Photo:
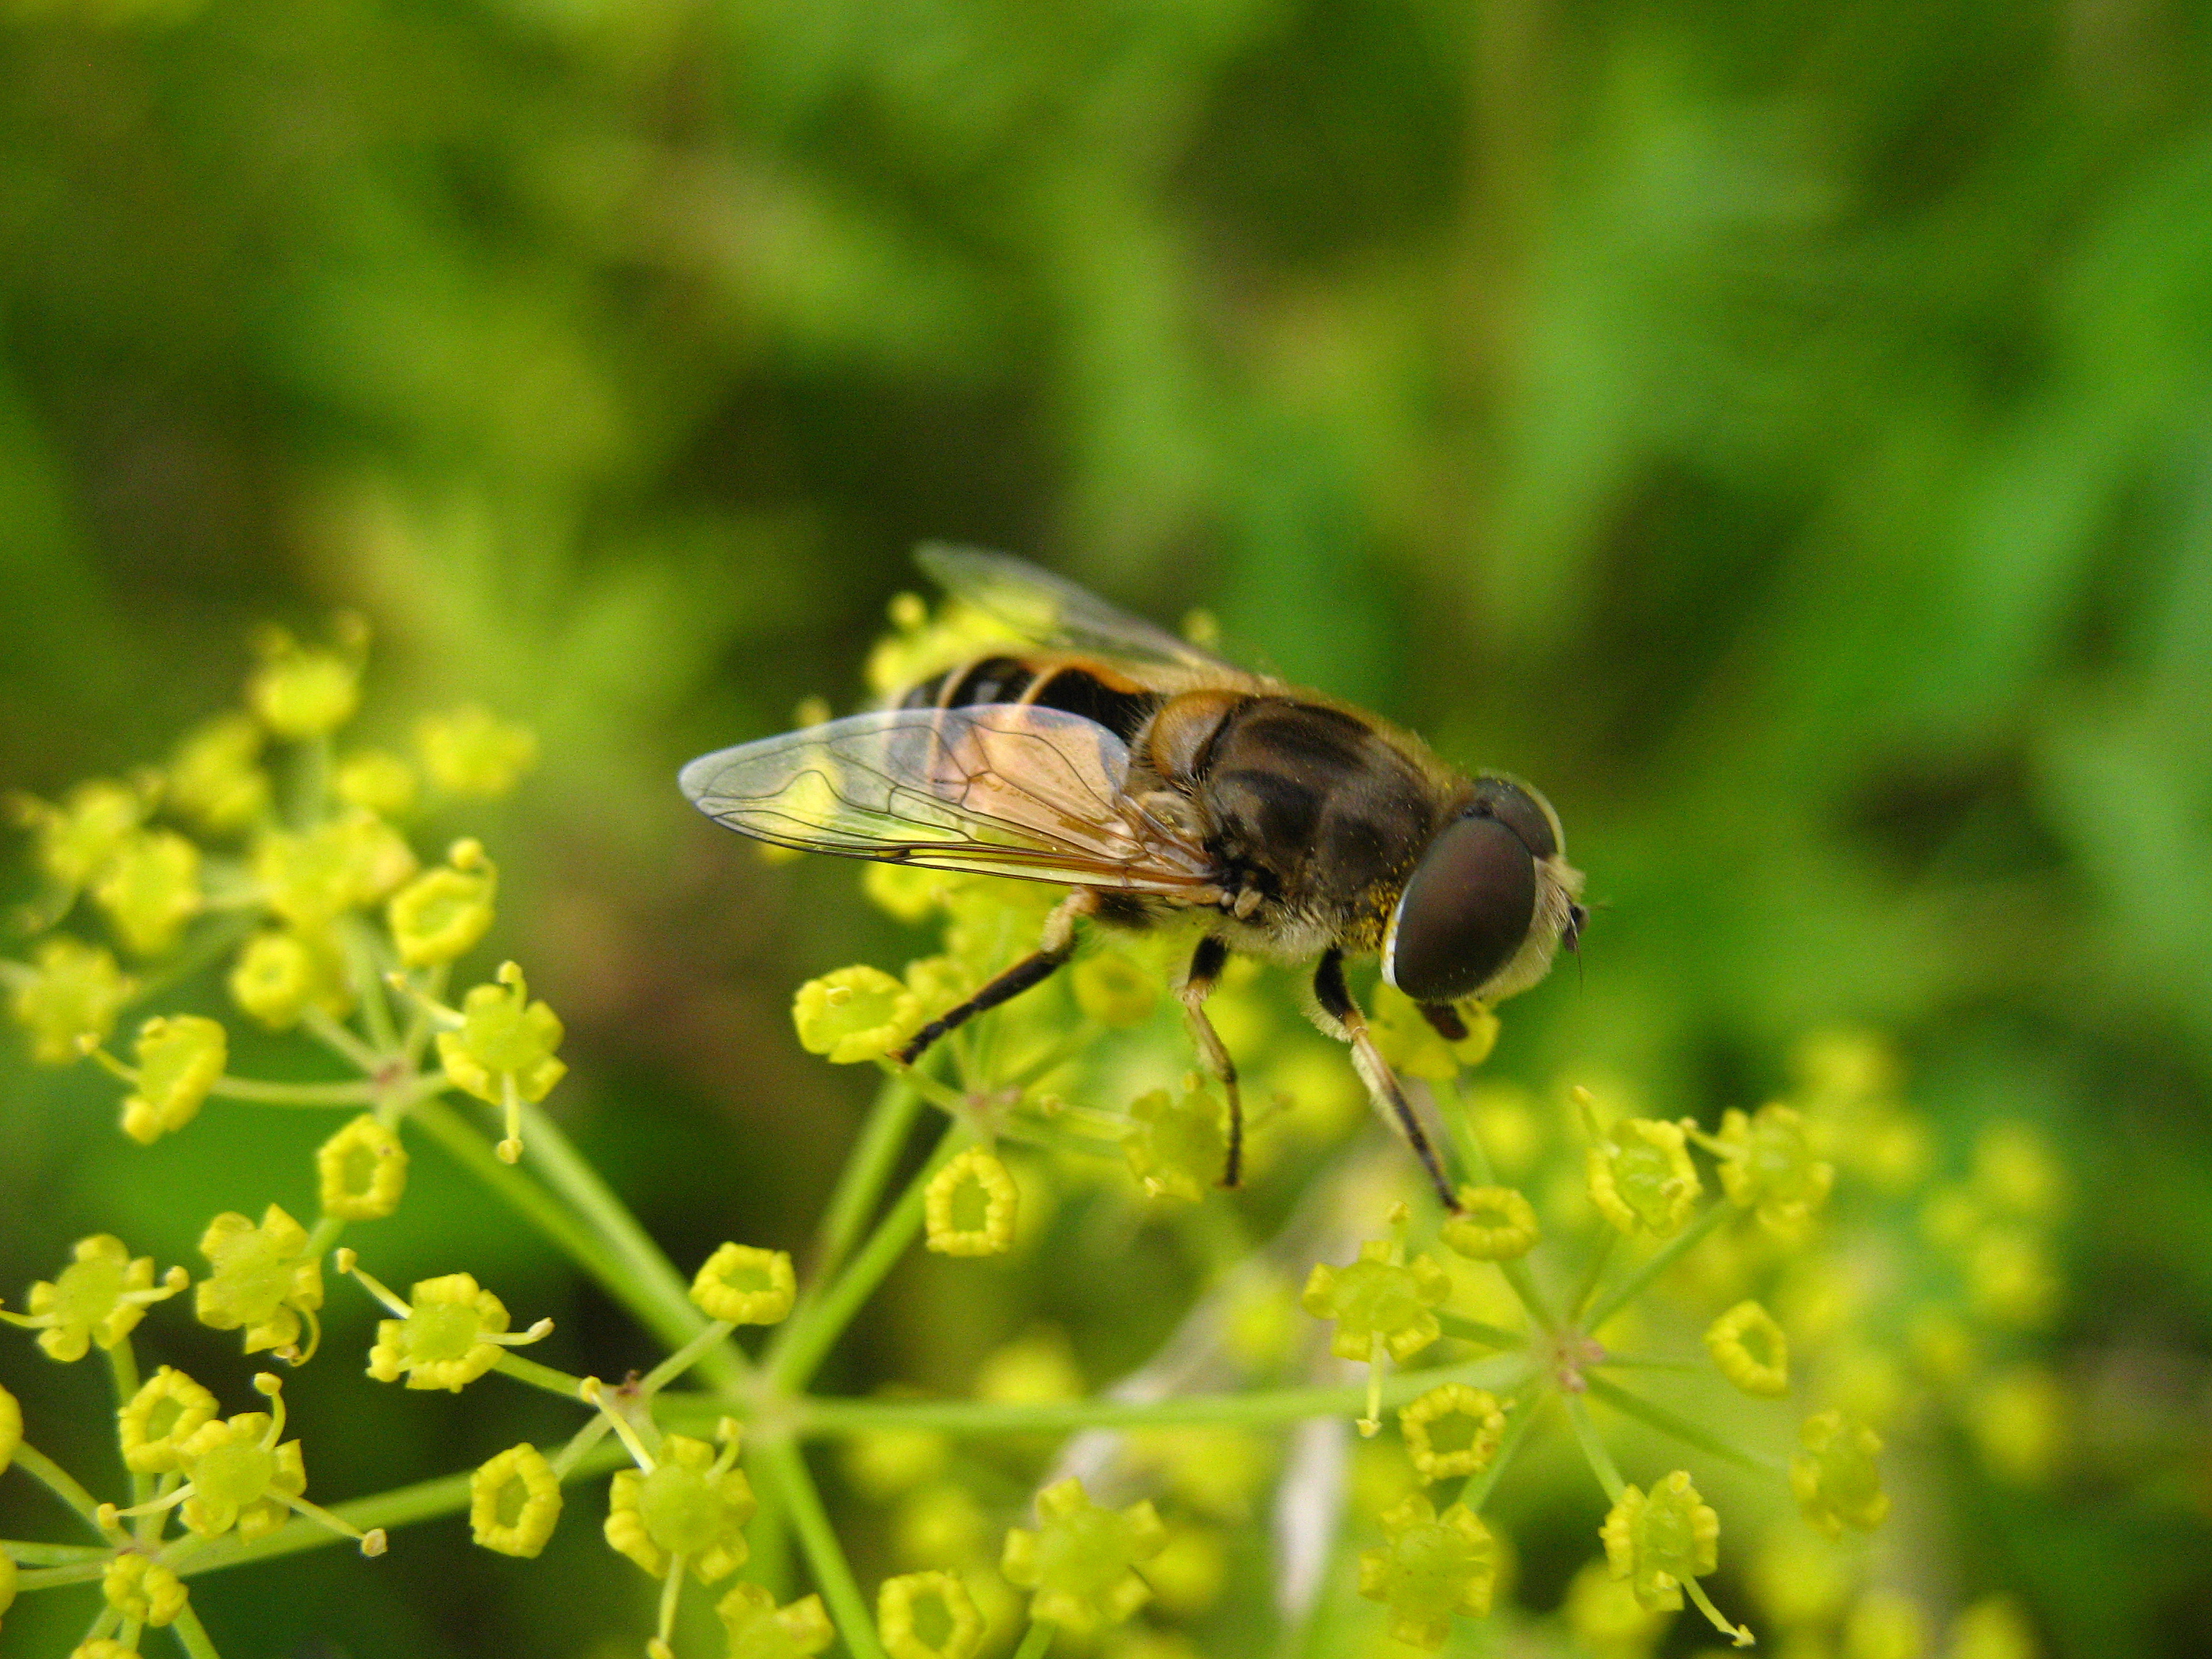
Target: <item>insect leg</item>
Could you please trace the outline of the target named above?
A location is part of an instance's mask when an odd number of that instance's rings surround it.
[[[1355,1066],[1378,1109],[1401,1130],[1422,1163],[1448,1212],[1458,1213],[1460,1206],[1433,1148],[1394,1074],[1374,1044],[1364,1017],[1352,998],[1344,977],[1342,952],[1334,947],[1324,953],[1316,970],[1312,988],[1323,1012],[1340,1026],[1345,1038],[1351,1045]]]
[[[1211,934],[1200,940],[1177,994],[1188,1017],[1194,1040],[1212,1072],[1223,1085],[1228,1099],[1230,1121],[1222,1187],[1234,1189],[1240,1182],[1243,1124],[1237,1071],[1233,1059],[1203,1007],[1231,954],[1226,942]]]
[[[1084,889],[1070,893],[1047,919],[1038,950],[1004,970],[966,1000],[927,1024],[895,1056],[899,1064],[912,1066],[935,1042],[973,1018],[1039,984],[1067,961],[1074,950],[1074,922],[1095,911],[1097,898],[1091,890]]]

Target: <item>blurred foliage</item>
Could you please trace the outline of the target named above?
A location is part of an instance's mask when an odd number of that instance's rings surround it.
[[[841,869],[763,867],[691,819],[668,783],[687,755],[776,728],[803,695],[857,696],[857,665],[915,539],[948,536],[1032,554],[1164,618],[1209,604],[1234,651],[1405,720],[1455,758],[1526,773],[1559,805],[1600,901],[1579,989],[1563,978],[1511,1009],[1497,1066],[1546,1083],[1571,1059],[1634,1076],[1660,1112],[1765,1097],[1794,1034],[1840,1018],[1893,1030],[1954,1149],[1996,1114],[2037,1121],[2066,1149],[2081,1202],[2061,1357],[2083,1418],[2070,1467],[2040,1492],[1969,1483],[1953,1526],[1975,1577],[2021,1592],[2062,1652],[2193,1651],[2212,1597],[2207,1361],[2212,1312],[2212,16],[2185,0],[1602,6],[1421,0],[886,0],[773,7],[753,0],[6,0],[0,46],[0,778],[44,793],[150,754],[232,694],[252,622],[364,611],[395,687],[368,722],[473,697],[538,731],[544,763],[498,830],[510,937],[571,1023],[575,1129],[681,1261],[726,1235],[796,1238],[836,1166],[858,1102],[793,1044],[783,1006],[798,977],[890,945]],[[0,1286],[13,1295],[79,1232],[112,1228],[170,1261],[187,1248],[164,1191],[242,1207],[301,1180],[311,1127],[208,1124],[145,1153],[119,1143],[94,1079],[33,1073],[0,1060]],[[333,1559],[300,1567],[281,1606],[244,1583],[210,1590],[210,1618],[279,1653],[307,1638],[311,1585],[346,1586],[349,1651],[467,1651],[494,1616],[543,1645],[570,1615],[456,1550],[374,1580]],[[421,1469],[320,1468],[333,1492],[439,1471],[495,1448],[466,1403],[378,1402],[420,1447]],[[422,1267],[544,1272],[477,1212],[416,1212]],[[633,1336],[585,1291],[578,1307],[562,1333],[614,1375]],[[842,1359],[854,1389],[921,1368],[886,1340]],[[615,1593],[593,1544],[569,1537],[575,1597]]]

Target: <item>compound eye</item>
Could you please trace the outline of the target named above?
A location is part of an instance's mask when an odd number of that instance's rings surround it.
[[[1492,775],[1477,780],[1468,811],[1504,822],[1516,832],[1532,856],[1539,860],[1554,857],[1560,848],[1552,817],[1545,805],[1529,790],[1505,778]]]
[[[1382,964],[1389,981],[1420,1003],[1448,1003],[1474,994],[1511,959],[1528,936],[1534,915],[1537,888],[1532,852],[1516,829],[1500,817],[1471,813],[1452,820],[1437,835],[1408,881],[1392,922]]]

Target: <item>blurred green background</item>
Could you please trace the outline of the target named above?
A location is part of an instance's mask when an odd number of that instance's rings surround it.
[[[1456,759],[1534,778],[1558,805],[1599,903],[1584,965],[1511,1007],[1500,1066],[1536,1081],[1573,1058],[1630,1076],[1663,1109],[1757,1102],[1806,1029],[1850,1021],[1895,1036],[1917,1100],[1960,1137],[1994,1111],[2038,1121],[2063,1146],[2077,1194],[2056,1358],[2079,1409],[2064,1468],[2039,1491],[1966,1481],[1952,1543],[2069,1656],[2203,1653],[2212,1615],[2212,12],[2187,0],[1553,3],[1549,0],[8,0],[0,8],[0,782],[43,793],[165,755],[178,730],[235,699],[251,625],[361,610],[377,633],[369,733],[467,697],[538,729],[540,769],[481,830],[507,870],[501,939],[568,1021],[573,1079],[556,1103],[680,1261],[726,1237],[803,1239],[837,1165],[866,1084],[799,1054],[785,1012],[798,978],[897,945],[840,867],[767,867],[690,813],[671,781],[689,755],[780,728],[805,695],[856,702],[859,665],[924,537],[1018,550],[1163,620],[1211,606],[1232,653],[1394,715]],[[320,1122],[200,1131],[143,1152],[112,1133],[112,1090],[83,1069],[33,1074],[13,1042],[0,1065],[0,1288],[12,1299],[88,1230],[187,1260],[199,1214],[296,1193]],[[467,1551],[456,1524],[369,1574],[335,1553],[198,1589],[227,1654],[571,1652],[635,1575],[572,1526],[554,1572]],[[641,1339],[502,1222],[458,1198],[403,1214],[387,1278],[468,1264],[608,1374],[650,1358]],[[340,1389],[356,1428],[309,1457],[325,1499],[457,1468],[512,1441],[534,1405],[377,1396],[307,1371],[295,1407]],[[98,1378],[10,1357],[4,1373],[34,1420],[87,1419]],[[241,1389],[235,1350],[213,1336],[180,1361]],[[860,1388],[901,1369],[862,1344],[838,1380]]]

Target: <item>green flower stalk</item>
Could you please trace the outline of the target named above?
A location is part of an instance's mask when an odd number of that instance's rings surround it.
[[[544,1455],[533,1446],[524,1443],[497,1455],[475,1470],[471,1478],[469,1516],[474,1543],[502,1554],[527,1559],[539,1555],[555,1530],[564,1501],[559,1478]]]
[[[523,1334],[508,1333],[509,1316],[502,1303],[465,1272],[416,1282],[410,1297],[404,1301],[362,1268],[352,1249],[337,1251],[338,1271],[350,1274],[398,1317],[379,1322],[377,1340],[370,1350],[368,1374],[381,1382],[404,1379],[406,1387],[416,1389],[443,1389],[456,1393],[491,1370],[506,1349],[540,1341],[555,1328],[552,1319],[541,1319]]]
[[[137,993],[136,983],[122,973],[111,952],[63,934],[40,941],[28,971],[10,975],[10,1012],[32,1036],[32,1058],[41,1065],[68,1065],[87,1052],[85,1038],[95,1046],[111,1036],[118,1013]]]
[[[983,1620],[965,1585],[952,1573],[938,1571],[908,1574],[886,1580],[879,1589],[877,1621],[881,1641],[890,1659],[975,1659],[985,1633]]]
[[[244,1352],[270,1351],[295,1364],[307,1363],[320,1337],[316,1315],[324,1300],[320,1265],[312,1253],[309,1232],[273,1202],[258,1225],[236,1212],[220,1214],[207,1227],[198,1247],[212,1270],[196,1289],[195,1315],[200,1322],[217,1330],[244,1329]],[[303,1326],[311,1333],[308,1348],[302,1353],[297,1346]]]
[[[970,1147],[951,1159],[931,1178],[925,1190],[925,1243],[931,1251],[955,1256],[976,1256],[1005,1254],[1012,1246],[1018,1197],[1012,1178],[1000,1158],[982,1147]]]
[[[1426,1498],[1411,1493],[1382,1516],[1386,1546],[1363,1553],[1359,1561],[1358,1593],[1389,1606],[1390,1635],[1398,1641],[1434,1651],[1449,1639],[1453,1614],[1480,1618],[1490,1611],[1496,1576],[1496,1546],[1486,1528],[1464,1504],[1454,1504],[1440,1516]]]
[[[1166,1530],[1149,1501],[1115,1511],[1094,1504],[1077,1479],[1068,1478],[1046,1488],[1036,1498],[1038,1530],[1010,1529],[1006,1540],[1000,1571],[1010,1584],[1031,1590],[1030,1619],[1079,1633],[1123,1621],[1152,1598],[1152,1589],[1136,1569],[1158,1553],[1166,1541]]]
[[[0,1320],[39,1332],[38,1344],[52,1358],[67,1363],[81,1359],[94,1344],[112,1351],[137,1326],[149,1305],[180,1293],[191,1282],[182,1267],[172,1267],[156,1286],[151,1257],[131,1258],[120,1241],[109,1235],[97,1235],[78,1241],[72,1249],[72,1262],[52,1281],[34,1282],[28,1297],[27,1316],[0,1310]]]

